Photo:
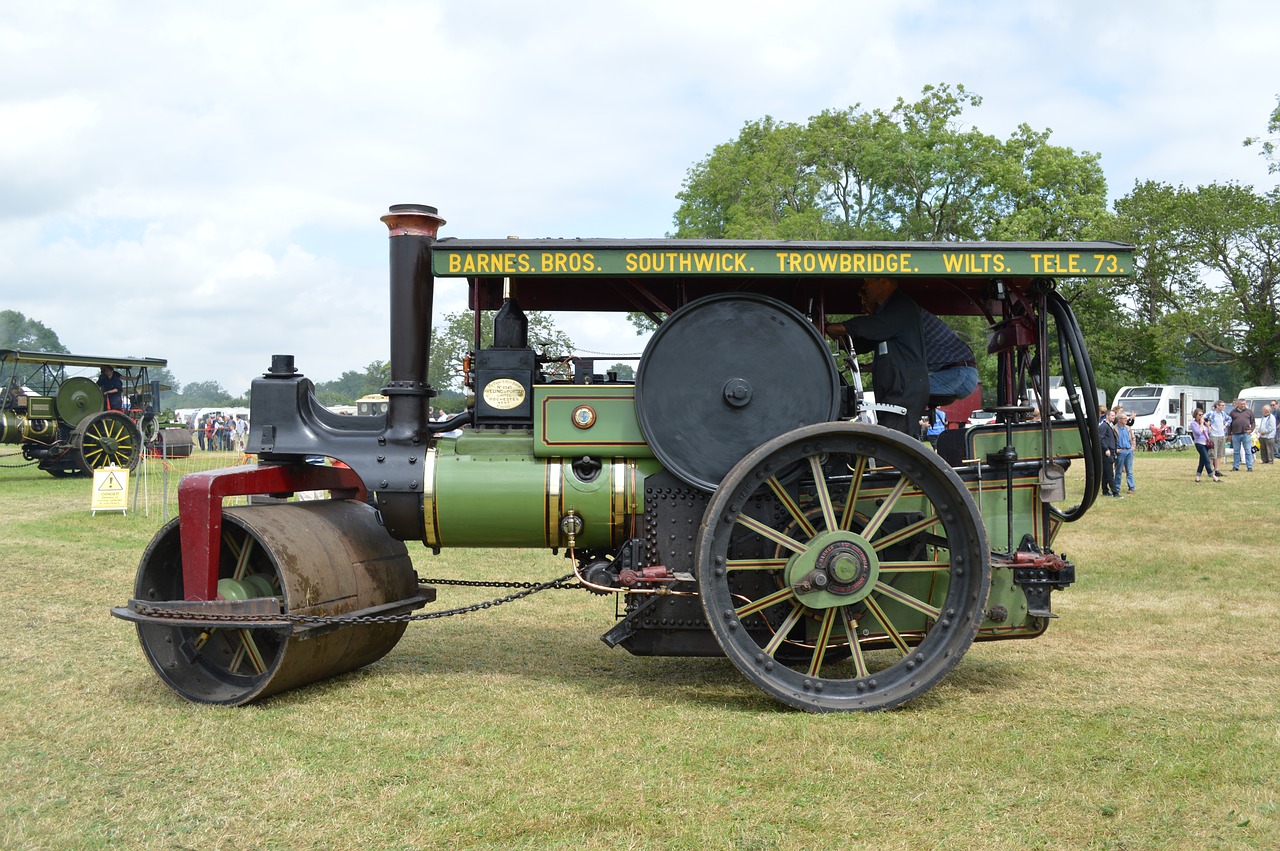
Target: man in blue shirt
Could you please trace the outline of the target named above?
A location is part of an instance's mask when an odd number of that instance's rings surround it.
[[[939,437],[946,429],[947,425],[947,420],[946,413],[940,408],[935,408],[932,413],[932,419],[926,423],[925,435],[927,440],[936,450]]]

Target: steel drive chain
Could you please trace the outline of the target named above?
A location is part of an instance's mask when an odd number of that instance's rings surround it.
[[[345,624],[353,625],[403,623],[443,618],[492,608],[527,597],[544,590],[582,588],[578,584],[568,581],[576,577],[573,572],[556,579],[541,583],[523,582],[489,582],[462,580],[434,579],[422,580],[427,584],[479,587],[515,587],[523,589],[508,596],[452,609],[413,614],[367,616],[276,614],[217,614],[186,610],[177,610],[141,603],[135,609],[141,614],[159,618],[178,620],[198,620],[204,622],[225,622],[237,624],[286,622],[293,624],[338,625]]]
[[[38,463],[38,460],[27,460],[22,463],[14,464],[0,463],[0,468],[8,468],[15,469],[32,465]],[[17,452],[0,455],[0,459],[6,459],[14,457],[20,457],[22,453],[15,453]]]

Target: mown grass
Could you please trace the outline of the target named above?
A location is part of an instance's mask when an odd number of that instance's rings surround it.
[[[1058,545],[1078,566],[1079,582],[1053,599],[1060,618],[1043,639],[977,645],[940,686],[898,712],[816,717],[777,706],[720,659],[636,659],[597,640],[612,623],[612,602],[578,592],[550,592],[483,613],[414,625],[389,657],[361,671],[240,709],[199,708],[176,699],[151,673],[130,626],[106,614],[129,596],[137,561],[161,517],[89,513],[89,483],[55,479],[29,468],[0,468],[0,841],[5,847],[306,848],[394,847],[585,848],[1266,848],[1280,846],[1280,585],[1275,581],[1280,473],[1268,466],[1220,484],[1192,483],[1193,457],[1173,454],[1138,458],[1138,495],[1104,503],[1063,532]],[[421,575],[540,580],[565,573],[564,560],[538,551],[448,551],[437,557],[412,548]],[[442,587],[441,607],[480,600],[483,592]]]

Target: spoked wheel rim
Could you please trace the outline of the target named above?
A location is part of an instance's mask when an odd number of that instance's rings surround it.
[[[402,603],[421,605],[432,598],[419,593],[414,566],[403,543],[388,536],[370,505],[349,500],[321,500],[224,509],[217,573],[217,596],[225,600],[276,597],[282,616],[322,617],[347,615],[371,609],[393,615],[385,606]],[[140,643],[153,668],[165,684],[188,701],[222,705],[239,705],[350,671],[381,659],[396,645],[408,625],[402,620],[318,624],[298,623],[247,628],[248,621],[216,628],[157,617],[136,621]],[[183,548],[178,520],[162,528],[142,556],[134,591],[135,599],[165,608],[165,602],[184,599]]]
[[[989,552],[982,520],[962,481],[932,451],[893,430],[860,424],[832,423],[801,428],[772,440],[748,455],[726,476],[710,501],[699,533],[697,575],[706,619],[727,657],[759,688],[784,703],[813,712],[890,709],[927,691],[956,665],[977,634],[990,588]]]
[[[265,629],[194,627],[178,625],[138,624],[140,643],[156,670],[173,690],[189,700],[219,704],[240,704],[260,692],[278,667],[288,639],[281,631]],[[276,567],[248,531],[228,522],[224,527],[218,587],[219,595],[226,599],[281,596],[280,579]],[[177,521],[173,521],[154,541],[140,567],[135,588],[135,597],[148,601],[181,600],[183,592]]]
[[[95,470],[113,466],[131,470],[136,468],[141,457],[142,435],[136,423],[122,412],[108,411],[83,420],[75,429],[74,442],[82,461],[81,468],[88,470]]]

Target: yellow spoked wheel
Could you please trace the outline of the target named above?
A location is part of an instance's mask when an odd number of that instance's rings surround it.
[[[81,463],[77,465],[87,475],[91,475],[92,470],[105,468],[113,465],[130,470],[136,469],[142,454],[143,441],[140,429],[126,414],[116,411],[105,411],[84,419],[75,428],[72,439],[73,451],[78,453]]]
[[[745,457],[722,481],[709,504],[700,530],[696,571],[706,619],[727,657],[758,687],[780,701],[812,712],[890,709],[927,691],[956,665],[976,636],[991,586],[985,526],[962,481],[936,454],[896,431],[857,423],[827,423],[801,428],[770,441]]]

